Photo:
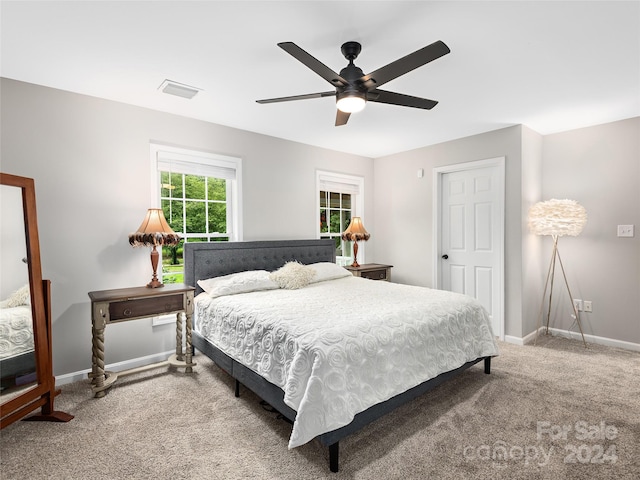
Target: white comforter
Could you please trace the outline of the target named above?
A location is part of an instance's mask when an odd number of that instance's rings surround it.
[[[456,368],[479,357],[498,355],[498,350],[486,311],[473,298],[444,291],[350,277],[313,284],[298,290],[271,290],[225,296],[213,299],[202,293],[196,300],[196,327],[202,335],[223,351],[284,390],[284,402],[297,412],[288,448],[299,446],[319,435],[339,428],[351,422],[356,414],[442,373]]]
[[[34,345],[31,310],[29,304],[10,308],[0,308],[0,360],[12,357],[33,350]]]

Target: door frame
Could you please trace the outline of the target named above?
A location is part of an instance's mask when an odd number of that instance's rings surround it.
[[[489,167],[498,167],[498,211],[499,217],[496,222],[498,232],[496,232],[498,247],[501,253],[499,257],[499,290],[498,321],[499,331],[493,333],[504,341],[505,331],[504,313],[505,309],[505,297],[504,260],[505,254],[504,250],[505,220],[505,156],[482,160],[467,162],[433,168],[433,215],[435,228],[433,230],[433,254],[434,262],[432,283],[436,289],[442,288],[441,232],[442,228],[442,180],[444,174]]]

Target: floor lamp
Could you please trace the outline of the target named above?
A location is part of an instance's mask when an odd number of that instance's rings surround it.
[[[574,200],[564,200],[550,199],[552,200],[536,203],[529,211],[529,227],[532,233],[539,235],[547,235],[553,238],[553,247],[551,259],[546,279],[536,332],[536,341],[539,330],[542,325],[542,318],[547,289],[549,290],[548,306],[546,324],[546,331],[548,335],[552,300],[556,262],[559,263],[577,324],[585,347],[587,346],[581,324],[579,314],[574,303],[558,247],[558,241],[560,236],[579,236],[587,220],[586,210]]]

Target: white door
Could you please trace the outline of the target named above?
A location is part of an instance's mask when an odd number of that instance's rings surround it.
[[[440,281],[438,288],[468,295],[474,297],[485,307],[491,318],[494,335],[504,337],[503,314],[503,282],[504,186],[503,176],[504,163],[496,165],[489,161],[464,165],[453,166],[453,171],[439,170],[439,213],[440,223],[438,245]]]

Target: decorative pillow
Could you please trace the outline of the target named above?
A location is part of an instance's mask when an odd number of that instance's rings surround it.
[[[315,270],[316,274],[311,281],[311,283],[315,283],[323,281],[335,279],[352,276],[350,272],[344,268],[334,263],[328,262],[322,262],[308,265]]]
[[[279,269],[270,274],[270,279],[279,285],[280,288],[289,289],[298,289],[308,285],[316,274],[315,270],[311,267],[297,262],[288,262]]]
[[[255,270],[231,274],[204,280],[198,280],[197,283],[210,297],[214,298],[226,295],[231,295],[256,291],[277,289],[278,285],[269,278],[269,272],[265,270]]]
[[[8,297],[4,306],[7,308],[11,308],[23,305],[30,305],[30,291],[28,283],[22,287],[14,292]]]

